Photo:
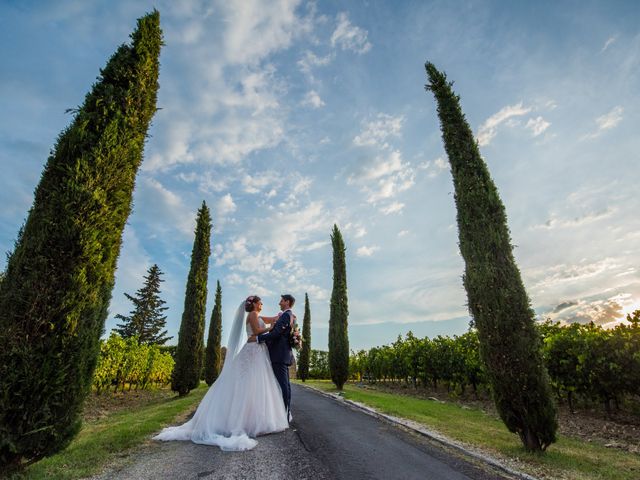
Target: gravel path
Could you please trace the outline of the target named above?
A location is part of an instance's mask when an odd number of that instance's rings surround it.
[[[129,456],[126,461],[98,476],[92,477],[93,480],[193,479],[272,479],[276,480],[295,479],[315,479],[322,480],[331,478],[325,467],[312,455],[305,450],[294,429],[290,429],[285,432],[259,437],[259,443],[253,450],[242,452],[224,452],[213,446],[199,445],[189,442],[158,442],[152,441]],[[281,452],[285,452],[290,461],[285,463]]]

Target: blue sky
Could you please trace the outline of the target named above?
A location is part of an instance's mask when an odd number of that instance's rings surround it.
[[[263,296],[267,312],[275,312],[280,293],[289,292],[299,299],[297,310],[302,317],[304,292],[311,298],[313,347],[325,349],[332,277],[330,231],[336,222],[346,238],[351,348],[365,348],[389,342],[410,330],[419,335],[460,334],[467,329],[466,296],[461,283],[463,264],[458,251],[452,181],[442,143],[433,97],[425,91],[424,61],[430,60],[449,75],[505,204],[517,259],[534,308],[541,318],[610,324],[640,306],[640,197],[636,192],[640,169],[640,26],[640,6],[636,1],[514,2],[485,1],[343,2],[282,0],[192,1],[54,1],[0,1],[0,166],[0,250],[8,252],[33,200],[33,192],[57,135],[72,119],[64,110],[78,106],[108,58],[133,30],[137,18],[155,7],[160,11],[166,46],[162,50],[158,105],[134,195],[134,209],[126,227],[106,331],[115,326],[114,316],[132,309],[122,293],[137,290],[148,267],[156,262],[165,273],[162,293],[168,304],[168,330],[177,338],[197,210],[203,199],[212,207],[214,224],[209,279],[208,322],[216,278],[223,284],[223,341],[237,304],[250,293]]]

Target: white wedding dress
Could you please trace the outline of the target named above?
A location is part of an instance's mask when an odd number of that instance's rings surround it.
[[[227,355],[224,366],[218,378],[211,386],[191,419],[182,425],[165,428],[152,439],[165,441],[176,440],[189,440],[195,443],[219,446],[223,451],[239,451],[252,449],[258,443],[253,437],[263,434],[282,431],[288,428],[288,423],[280,386],[277,382],[272,369],[266,344],[250,343],[240,343],[247,338],[238,334],[239,315],[244,319],[244,311],[239,309],[231,332]],[[253,334],[251,326],[246,322],[246,335]],[[264,322],[259,318],[261,328],[265,327]]]

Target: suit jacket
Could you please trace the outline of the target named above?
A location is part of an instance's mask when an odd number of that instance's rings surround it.
[[[271,331],[263,333],[257,336],[258,343],[266,343],[272,363],[281,363],[287,365],[293,364],[293,355],[291,347],[289,343],[289,339],[291,331],[291,318],[292,312],[288,309],[279,318]]]

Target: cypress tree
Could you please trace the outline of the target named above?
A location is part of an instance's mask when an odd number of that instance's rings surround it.
[[[486,366],[494,400],[499,414],[510,431],[518,434],[525,448],[532,451],[544,450],[556,440],[557,418],[547,373],[542,360],[540,335],[535,327],[534,314],[513,255],[505,209],[460,106],[459,101],[445,75],[437,70],[433,64],[427,62],[425,66],[429,82],[425,89],[432,91],[436,99],[444,144],[451,166],[455,191],[460,251],[465,262],[464,285],[467,292],[469,310],[478,331],[482,358]]]
[[[331,236],[333,251],[333,286],[330,305],[329,332],[329,367],[332,381],[338,389],[342,389],[344,384],[348,378],[349,360],[349,350],[347,325],[348,310],[345,250],[345,245],[341,233],[335,224]]]
[[[7,265],[6,275],[0,289],[0,469],[11,470],[52,454],[66,447],[81,427],[80,413],[84,400],[90,389],[111,294],[123,230],[131,209],[135,178],[141,161],[148,128],[156,109],[160,50],[162,43],[159,12],[155,11],[138,20],[136,29],[131,35],[131,43],[120,46],[108,62],[69,125],[59,136],[49,156],[34,196],[34,201]]]
[[[220,372],[221,362],[221,339],[222,329],[221,290],[220,281],[217,282],[214,307],[211,317],[206,348],[205,365],[205,380],[208,386],[213,384],[217,378]]]
[[[144,277],[145,281],[144,286],[136,292],[135,297],[128,294],[124,294],[134,305],[134,310],[131,311],[129,316],[118,314],[116,318],[123,321],[114,329],[124,340],[137,335],[139,344],[152,344],[163,345],[173,337],[166,337],[167,331],[161,331],[165,328],[167,317],[161,314],[169,308],[163,306],[166,302],[160,298],[160,283],[165,281],[161,279],[162,272],[156,263],[149,268],[147,276]]]
[[[210,212],[204,200],[198,212],[196,224],[195,237],[191,258],[191,265],[186,287],[185,301],[176,353],[176,363],[172,375],[172,390],[178,392],[180,396],[184,396],[199,385],[203,365],[204,353],[204,335],[207,289],[207,279],[210,250],[211,220]]]
[[[309,372],[309,366],[311,346],[311,318],[308,294],[305,292],[305,307],[302,330],[302,339],[303,341],[302,348],[299,355],[298,368],[298,376],[303,382],[308,378]]]

